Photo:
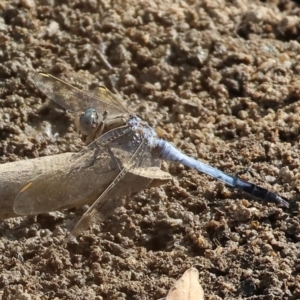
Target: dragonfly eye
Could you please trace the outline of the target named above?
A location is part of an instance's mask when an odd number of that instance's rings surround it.
[[[78,124],[79,128],[80,131],[85,135],[89,136],[94,133],[93,132],[98,126],[101,121],[101,119],[99,115],[95,109],[91,108],[89,109],[88,109],[80,116]]]

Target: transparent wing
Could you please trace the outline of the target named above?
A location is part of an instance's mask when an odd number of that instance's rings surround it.
[[[60,167],[35,177],[32,181],[28,182],[19,193],[16,198],[14,204],[14,211],[18,214],[27,215],[43,213],[69,207],[80,206],[84,204],[92,204],[115,180],[115,187],[117,177],[123,169],[131,169],[132,173],[128,178],[126,185],[120,185],[116,188],[114,193],[110,192],[109,196],[113,198],[122,196],[139,191],[145,188],[144,184],[140,185],[135,182],[139,176],[139,171],[134,171],[134,168],[154,166],[160,166],[160,160],[151,158],[150,152],[143,148],[144,152],[143,157],[138,149],[141,143],[134,138],[134,133],[129,127],[125,126],[110,131],[100,137],[94,142],[77,154],[73,155],[72,158]],[[146,187],[151,179],[142,175],[147,182]],[[125,176],[124,170],[121,176]]]
[[[57,169],[46,172],[36,177],[25,185],[16,198],[14,202],[14,210],[17,214],[24,215],[30,215],[44,213],[70,207],[78,207],[86,204],[90,204],[94,202],[117,176],[119,172],[118,166],[115,162],[111,160],[110,155],[105,148],[98,149],[84,149],[80,155],[75,155],[71,160],[67,161]]]
[[[125,164],[123,163],[119,174],[114,180],[86,212],[78,222],[66,238],[64,243],[66,243],[76,237],[82,232],[88,228],[92,222],[101,221],[103,220],[114,212],[116,208],[124,204],[124,198],[121,196],[128,196],[132,193],[137,192],[147,187],[156,176],[150,176],[148,177],[141,174],[143,169],[155,166],[160,167],[160,160],[152,157],[150,147],[145,139],[138,139],[132,138],[131,141],[126,143],[127,147],[134,151],[129,159]],[[118,148],[120,140],[116,139],[113,144],[110,145],[110,149],[116,159],[121,160],[127,155],[126,147],[119,147]],[[123,146],[126,144],[122,141]]]
[[[103,114],[105,110],[110,114],[128,113],[128,111],[118,98],[106,88],[101,86],[96,89],[92,92],[82,91],[78,89],[58,78],[46,73],[37,73],[32,77],[35,84],[43,93],[65,109],[74,112],[80,112],[85,111],[89,108],[94,108],[99,114]]]
[[[133,133],[130,128],[118,128],[102,136],[78,153],[73,155],[70,160],[67,161],[57,169],[46,172],[36,177],[31,181],[26,184],[16,197],[14,204],[14,210],[17,214],[24,215],[29,215],[43,213],[56,210],[67,207],[72,207],[94,202],[110,184],[116,177],[120,171],[119,163],[116,159],[112,159],[108,146],[117,137],[124,134],[124,138]]]

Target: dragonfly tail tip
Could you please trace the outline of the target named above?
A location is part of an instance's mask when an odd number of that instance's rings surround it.
[[[289,204],[286,200],[288,199],[278,196],[276,200],[278,201],[276,202],[286,208],[289,208]]]

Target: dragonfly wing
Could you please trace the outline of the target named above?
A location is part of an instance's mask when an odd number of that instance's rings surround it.
[[[123,197],[142,190],[148,186],[151,182],[152,178],[145,176],[140,176],[133,171],[140,165],[140,160],[148,147],[145,141],[142,141],[137,147],[131,157],[126,163],[122,163],[122,169],[115,179],[85,213],[66,238],[65,243],[66,243],[76,237],[82,232],[88,228],[93,221],[101,221],[103,220],[114,212],[116,208],[124,204]],[[124,147],[118,147],[118,142],[115,145],[111,144],[111,152],[115,155],[115,159],[121,162],[122,158],[121,158]],[[125,156],[128,156],[128,152],[125,150]]]
[[[90,92],[90,94],[94,96],[96,99],[100,99],[100,103],[105,103],[106,111],[107,109],[108,113],[112,115],[127,112],[125,113],[129,113],[128,109],[126,108],[117,96],[110,91],[110,90],[103,86],[100,86]],[[92,107],[98,110],[99,104],[98,102],[98,106]]]
[[[24,215],[29,215],[43,213],[57,210],[68,207],[77,207],[86,204],[90,204],[94,202],[117,176],[119,172],[119,166],[112,160],[106,148],[98,146],[96,147],[88,147],[84,149],[79,153],[74,155],[70,161],[65,162],[65,164],[56,169],[42,174],[36,177],[25,185],[16,197],[14,204],[14,210],[17,214]]]
[[[74,112],[80,112],[85,111],[89,108],[94,108],[100,115],[107,111],[112,114],[128,113],[127,109],[124,107],[119,99],[107,89],[104,87],[100,87],[92,92],[82,91],[76,88],[64,81],[49,74],[45,73],[37,73],[32,77],[35,84],[43,93],[65,109]]]
[[[64,242],[65,244],[74,239],[84,231],[88,229],[92,223],[101,222],[115,211],[115,209],[125,204],[124,197],[110,198],[108,194],[105,197],[97,199],[97,207],[91,208],[83,215],[71,231],[66,237]]]
[[[113,157],[109,145],[114,145],[120,143],[124,145],[116,147],[122,149],[129,143],[133,133],[130,128],[125,126],[110,131],[100,137],[94,142],[90,144],[81,151],[75,154],[61,166],[54,170],[49,171],[37,176],[23,187],[17,196],[14,202],[14,210],[17,214],[24,215],[29,215],[43,213],[69,207],[78,206],[89,203],[93,203],[114,180],[121,170],[121,164],[120,159],[126,162],[131,155],[125,151],[118,154],[120,158]]]
[[[91,223],[96,220],[101,221],[106,217],[112,214],[116,208],[123,204],[121,196],[128,196],[133,193],[139,192],[145,188],[151,183],[153,179],[157,179],[166,181],[171,179],[169,174],[161,171],[158,175],[147,173],[147,169],[156,170],[160,167],[161,160],[152,156],[151,152],[151,148],[148,142],[139,131],[133,131],[129,128],[125,126],[122,128],[118,128],[101,137],[102,145],[106,139],[112,158],[120,166],[120,171],[118,175],[115,179],[92,205],[75,226],[66,239],[65,243],[79,235],[83,231],[88,228]],[[93,144],[97,144],[97,139]]]
[[[51,211],[70,206],[78,206],[89,202],[93,204],[78,223],[68,237],[76,236],[85,229],[92,220],[100,219],[111,214],[118,206],[122,205],[121,197],[126,196],[139,191],[147,187],[153,178],[150,176],[144,176],[142,171],[150,167],[156,167],[160,165],[160,161],[151,157],[150,147],[139,131],[134,131],[128,126],[124,126],[112,130],[106,133],[89,145],[79,153],[74,155],[70,161],[57,170],[45,173],[36,177],[23,188],[18,195],[15,201],[15,212],[22,214],[34,214]]]

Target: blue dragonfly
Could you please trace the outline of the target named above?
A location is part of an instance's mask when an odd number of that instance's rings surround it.
[[[161,184],[171,179],[171,175],[160,170],[161,160],[179,163],[208,175],[230,186],[266,202],[271,202],[284,207],[290,207],[285,198],[276,193],[235,176],[230,175],[184,154],[170,143],[158,137],[155,131],[145,122],[125,107],[116,95],[112,93],[106,88],[101,86],[90,92],[80,90],[63,81],[47,73],[36,73],[33,79],[37,87],[46,95],[62,107],[75,114],[75,121],[77,129],[86,137],[88,145],[80,152],[76,154],[60,168],[47,172],[36,177],[26,184],[16,197],[14,204],[14,209],[16,213],[23,215],[37,214],[60,209],[73,201],[79,205],[86,198],[90,199],[91,205],[68,235],[65,241],[67,242],[77,236],[93,222],[102,220],[114,212],[116,208],[124,204],[124,196],[140,191],[156,180]]]

